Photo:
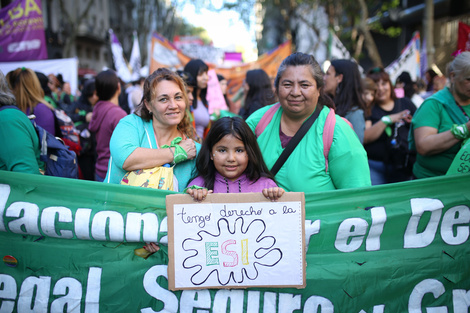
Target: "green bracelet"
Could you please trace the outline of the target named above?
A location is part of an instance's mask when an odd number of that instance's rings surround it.
[[[177,144],[182,141],[182,137],[176,137],[176,138],[172,140],[170,146],[166,145],[164,145],[160,148],[170,148],[170,151],[173,153],[173,159],[174,157],[172,164],[176,164],[187,160],[187,155],[186,151],[182,147]],[[172,148],[176,149],[173,152],[171,149]]]
[[[183,190],[183,191],[185,194],[187,190],[190,189],[194,190],[197,189],[207,189],[207,188],[195,185],[188,187]]]
[[[387,116],[383,116],[381,119],[381,120],[384,124],[388,126],[392,124],[393,124],[392,120],[388,114]]]
[[[186,161],[188,157],[186,151],[182,147],[177,144],[171,146],[175,148],[174,158],[173,163],[176,164],[180,163],[181,162]]]
[[[470,137],[470,133],[466,124],[465,123],[460,125],[454,124],[451,129],[451,132],[455,138],[459,140],[463,140],[468,138]]]

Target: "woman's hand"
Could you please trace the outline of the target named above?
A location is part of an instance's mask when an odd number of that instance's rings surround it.
[[[198,189],[192,189],[188,188],[186,191],[195,201],[200,202],[206,199],[207,194],[213,193],[213,191],[206,188]]]
[[[386,123],[382,120],[377,121],[375,124],[371,125],[371,122],[368,120],[365,127],[363,144],[367,144],[376,141],[382,134],[386,128],[390,123]],[[394,114],[388,115],[389,119],[392,123],[396,123],[402,120],[408,123],[411,123],[412,117],[409,110],[404,110]]]
[[[409,110],[403,110],[403,111],[393,114],[389,115],[393,123],[396,123],[402,120],[408,123],[411,123],[412,117]]]
[[[277,201],[284,193],[285,192],[283,188],[277,187],[273,187],[269,188],[264,188],[262,192],[264,196],[272,201]]]
[[[149,252],[150,253],[154,253],[160,250],[160,248],[158,244],[153,242],[149,242],[151,243],[147,243],[143,248]]]
[[[185,139],[187,140],[183,140],[178,144],[186,151],[187,155],[187,158],[188,160],[193,159],[196,157],[197,152],[195,142],[191,139]]]

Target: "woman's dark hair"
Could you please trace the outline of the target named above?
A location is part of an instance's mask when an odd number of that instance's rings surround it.
[[[35,73],[38,78],[42,89],[43,89],[45,96],[53,97],[52,96],[52,92],[49,86],[48,85],[49,79],[45,74],[41,72],[35,71]]]
[[[45,100],[49,102],[52,106],[59,107],[60,107],[58,101],[53,98],[52,91],[47,83],[49,83],[49,79],[45,74],[41,72],[35,71],[36,76],[37,76],[40,83],[41,87],[44,92]]]
[[[273,104],[276,100],[275,96],[272,89],[271,81],[269,77],[265,71],[261,69],[257,69],[253,70],[249,70],[246,74],[245,82],[249,85],[249,89],[245,99],[244,106],[246,112],[249,112],[251,104],[258,102],[263,107],[270,104]]]
[[[361,78],[358,67],[356,63],[346,59],[339,59],[331,61],[331,66],[333,66],[337,75],[343,75],[343,79],[338,85],[335,95],[334,100],[336,107],[336,114],[337,114],[343,117],[355,107],[365,110],[366,106],[362,96],[363,91],[361,83]]]
[[[197,82],[195,78],[188,72],[183,71],[181,70],[177,70],[176,72],[184,82],[187,86],[195,88],[196,86],[197,88]]]
[[[88,98],[89,98],[96,92],[95,79],[93,78],[85,81],[82,88],[80,98],[79,97],[80,102],[90,104]]]
[[[213,148],[221,139],[227,135],[231,135],[243,142],[249,159],[247,167],[245,171],[247,178],[252,181],[256,181],[261,177],[266,177],[274,180],[273,176],[268,169],[263,158],[255,136],[253,132],[245,121],[239,117],[223,117],[212,124],[207,136],[204,140],[200,151],[197,157],[196,168],[198,175],[202,176],[204,180],[204,186],[212,191],[214,187],[215,177],[217,171],[211,158]]]
[[[396,97],[392,83],[389,74],[385,71],[383,67],[376,67],[371,69],[367,72],[367,77],[371,78],[376,84],[381,80],[388,83],[390,86],[390,98],[395,101]]]
[[[104,101],[110,100],[115,94],[119,87],[120,81],[116,73],[112,70],[108,70],[100,72],[97,76],[95,80],[96,92],[99,100]]]
[[[231,107],[231,102],[228,98],[227,93],[228,85],[226,90],[226,91],[223,95],[224,99],[228,109],[232,108]],[[220,82],[224,80],[227,80],[223,75],[219,74],[217,74],[218,81]],[[228,80],[227,83],[228,84]]]
[[[430,82],[429,80],[427,86],[426,90],[428,91],[432,91],[433,89],[433,81],[434,77],[438,76],[438,75],[432,68],[428,68],[425,73],[430,75]]]
[[[317,106],[321,109],[325,106],[330,108],[335,109],[335,105],[331,98],[325,94],[323,90],[324,82],[323,77],[324,75],[322,71],[320,66],[314,57],[311,55],[299,52],[295,52],[283,60],[278,70],[275,80],[275,88],[277,93],[279,93],[279,86],[281,77],[289,66],[307,66],[311,72],[312,76],[316,82],[316,86],[320,93]]]
[[[412,80],[411,76],[408,71],[404,71],[398,76],[396,80],[396,84],[401,83],[405,84],[404,85],[403,90],[404,88],[404,93],[405,97],[407,97],[411,99],[411,97],[415,94],[414,83]]]
[[[185,65],[184,70],[184,71],[189,73],[196,81],[196,85],[194,88],[193,93],[193,97],[194,97],[192,105],[194,109],[197,108],[197,100],[198,96],[197,96],[199,88],[197,85],[197,76],[201,75],[203,73],[208,71],[209,69],[206,63],[199,59],[192,59]],[[199,96],[201,100],[206,107],[208,107],[208,103],[206,98],[207,92],[207,88],[205,88],[200,90]]]

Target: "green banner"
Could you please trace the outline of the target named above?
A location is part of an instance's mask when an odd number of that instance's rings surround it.
[[[167,269],[168,259],[165,196],[174,192],[0,171],[0,255],[4,261],[0,264],[0,312],[143,312],[323,312],[373,313],[390,312],[469,312],[470,302],[470,207],[470,173],[367,188],[305,194],[306,202],[307,286],[303,289],[255,288],[228,290],[189,290],[174,292],[168,290]],[[145,241],[161,242],[163,249],[146,259],[134,255],[134,249],[143,247]]]

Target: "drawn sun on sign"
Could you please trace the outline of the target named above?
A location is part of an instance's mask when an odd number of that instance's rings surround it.
[[[273,267],[281,261],[283,254],[279,248],[275,247],[276,241],[274,236],[265,235],[266,225],[264,221],[259,219],[253,220],[246,227],[244,218],[240,217],[236,219],[232,229],[227,219],[223,218],[217,221],[218,232],[213,234],[206,231],[201,231],[197,233],[198,238],[190,238],[183,241],[182,246],[183,250],[191,253],[183,262],[183,268],[191,271],[192,275],[190,281],[197,286],[204,284],[213,274],[220,285],[225,286],[231,282],[237,284],[244,282],[246,280],[255,280],[264,268],[262,267]]]

